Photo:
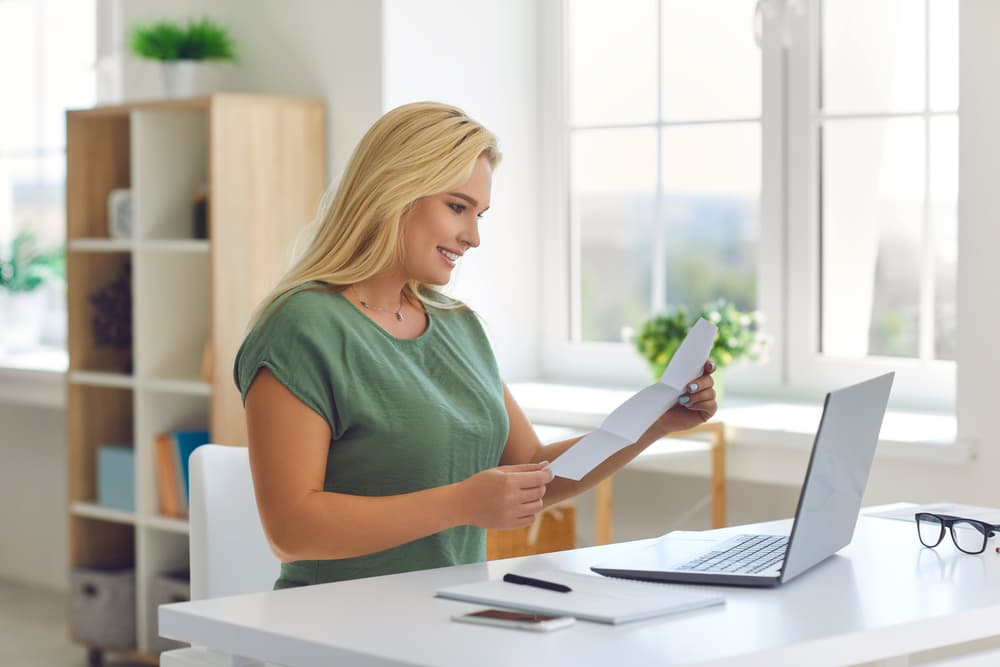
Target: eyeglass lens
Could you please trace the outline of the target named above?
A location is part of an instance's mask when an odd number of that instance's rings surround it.
[[[963,519],[954,519],[948,528],[955,546],[961,551],[972,554],[978,554],[985,550],[988,534],[985,526],[977,522]],[[919,537],[922,544],[928,547],[935,547],[941,542],[945,531],[944,521],[936,515],[922,513],[917,516],[917,524]]]
[[[943,536],[943,522],[939,517],[928,514],[919,514],[917,517],[917,523],[919,538],[923,545],[929,547],[934,547],[939,544]]]
[[[975,554],[984,551],[986,544],[986,534],[979,525],[968,521],[959,520],[954,522],[950,528],[952,537],[955,544],[959,549],[967,553]]]

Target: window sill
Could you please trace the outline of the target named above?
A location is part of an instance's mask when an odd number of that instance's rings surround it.
[[[755,448],[792,450],[809,454],[822,411],[822,402],[810,403],[731,396],[727,394],[726,405],[716,416],[726,425],[727,442],[733,452]],[[876,457],[953,464],[967,463],[976,457],[973,445],[957,439],[955,415],[890,410],[886,412]],[[598,427],[606,416],[634,392],[626,390],[532,382],[509,384],[510,391],[533,423],[592,429]]]
[[[15,354],[0,355],[0,404],[25,405],[55,409],[63,409],[65,405],[65,381],[67,365],[67,354],[64,349],[52,348],[40,348],[30,352]]]

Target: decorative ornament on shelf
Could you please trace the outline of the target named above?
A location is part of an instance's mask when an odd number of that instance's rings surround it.
[[[118,277],[89,296],[89,301],[92,308],[91,328],[94,346],[98,348],[105,348],[114,360],[111,365],[116,366],[114,370],[126,373],[132,373],[132,316],[131,267],[130,263],[125,263]]]
[[[718,334],[709,357],[718,367],[713,376],[717,393],[721,395],[723,371],[740,360],[759,361],[768,341],[759,330],[764,318],[758,311],[742,312],[732,303],[721,299],[704,305],[694,316],[689,316],[685,306],[654,316],[643,323],[632,339],[635,348],[646,362],[654,381],[658,381],[672,357],[692,326],[701,316],[718,326]]]
[[[133,27],[130,40],[132,51],[142,58],[160,62],[160,67],[163,92],[166,97],[187,97],[207,93],[204,77],[204,62],[209,61],[236,61],[235,43],[228,29],[206,18],[197,21],[191,20],[184,26],[164,19],[152,24]]]

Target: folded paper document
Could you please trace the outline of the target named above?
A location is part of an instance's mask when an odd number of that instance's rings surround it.
[[[540,578],[569,587],[572,591],[564,593],[533,587],[507,583],[502,580],[490,580],[442,588],[435,593],[438,597],[545,614],[570,615],[583,620],[613,624],[630,622],[724,603],[724,595],[714,592],[667,584],[637,582],[552,569],[530,572],[531,577]]]
[[[695,324],[673,356],[659,381],[635,394],[613,411],[604,421],[599,429],[586,436],[554,461],[549,467],[554,475],[579,480],[611,455],[634,442],[665,412],[673,406],[684,392],[687,384],[703,374],[717,331],[717,327],[701,317]]]

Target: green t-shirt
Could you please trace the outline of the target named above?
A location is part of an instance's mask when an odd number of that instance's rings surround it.
[[[397,495],[454,483],[499,464],[509,427],[497,363],[476,314],[467,309],[452,311],[427,307],[428,327],[419,338],[396,339],[366,316],[336,290],[320,283],[310,283],[283,296],[266,311],[242,344],[235,361],[234,378],[244,400],[258,369],[266,366],[286,388],[329,423],[332,432],[325,474],[324,491],[367,496]],[[345,559],[283,563],[275,589],[481,561],[485,560],[485,530],[466,524],[376,553]],[[288,456],[296,457],[295,442],[287,442]]]

